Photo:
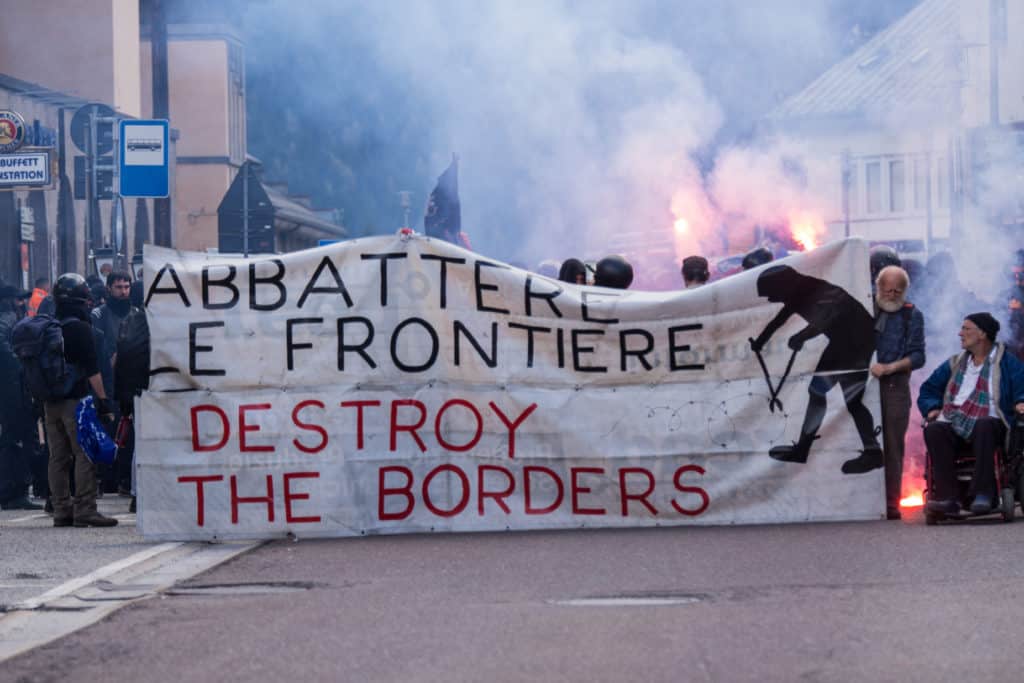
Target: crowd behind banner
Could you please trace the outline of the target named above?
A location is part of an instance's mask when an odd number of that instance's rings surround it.
[[[106,280],[91,275],[88,280],[92,341],[106,401],[100,405],[108,416],[108,429],[119,444],[117,460],[110,465],[94,465],[98,482],[96,496],[119,494],[133,513],[135,505],[133,402],[149,382],[149,332],[145,317],[142,284],[125,272],[108,272]],[[0,509],[52,509],[48,470],[50,455],[42,401],[34,400],[25,387],[23,372],[12,345],[12,331],[20,319],[40,315],[55,315],[57,306],[48,281],[39,278],[31,291],[0,283]],[[943,362],[957,349],[956,330],[964,317],[987,308],[1006,323],[1002,337],[1009,352],[1019,357],[1024,350],[1024,250],[1018,253],[1017,266],[1008,274],[1006,291],[980,298],[965,288],[958,279],[953,257],[947,252],[936,254],[925,263],[903,258],[886,248],[876,248],[872,254],[872,286],[885,266],[901,266],[907,281],[899,299],[914,303],[929,345],[929,369]],[[889,432],[885,437],[888,517],[897,519],[904,445],[912,458],[909,470],[913,476],[920,476],[923,443],[919,429],[907,429],[905,414],[890,415],[883,386],[883,422],[889,414]],[[566,283],[618,289],[629,289],[634,276],[632,264],[620,256],[611,256],[592,263],[575,258],[542,262],[535,270],[540,274]],[[745,256],[739,269],[724,272],[705,256],[691,255],[682,260],[678,285],[688,291],[741,270],[756,268],[772,261],[778,251],[760,246]],[[900,369],[909,379],[907,388],[896,388],[898,396],[917,394],[923,378],[910,374],[925,362],[905,349],[909,367]],[[885,319],[876,302],[875,318]],[[70,485],[74,492],[75,476],[72,471]],[[911,318],[901,324],[909,330]]]
[[[125,271],[108,271],[105,279],[66,274],[53,283],[39,277],[31,291],[0,283],[0,508],[7,510],[44,510],[54,516],[54,526],[113,526],[117,521],[98,513],[95,499],[109,494],[123,497],[126,511],[135,512],[133,400],[148,382],[148,332],[142,298],[142,284]],[[56,324],[70,382],[60,396],[33,394],[36,364],[41,348],[19,348],[19,341],[48,328],[48,323]],[[78,436],[77,400],[91,393],[111,439],[117,442],[117,458],[111,462],[93,462],[82,449]],[[97,384],[90,385],[88,374],[94,364]],[[62,403],[66,409],[63,420],[59,414]]]

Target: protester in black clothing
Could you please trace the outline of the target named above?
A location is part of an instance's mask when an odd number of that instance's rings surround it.
[[[767,247],[761,246],[746,254],[741,263],[742,270],[749,270],[773,261],[774,255]]]
[[[91,387],[97,398],[101,417],[109,423],[113,421],[113,413],[100,375],[89,312],[90,291],[84,279],[76,273],[61,275],[54,285],[53,292],[57,304],[56,317],[61,322],[66,362],[76,369],[78,378],[67,398],[45,401],[44,406],[46,431],[50,448],[49,481],[54,512],[54,526],[115,526],[118,520],[101,515],[96,508],[97,488],[95,466],[84,453],[78,440],[75,410],[79,400],[88,394]],[[70,488],[70,474],[73,467],[75,478],[75,495],[72,500]]]
[[[751,344],[752,350],[758,354],[775,332],[795,313],[807,322],[807,327],[790,337],[787,345],[795,352],[800,351],[806,342],[820,335],[825,335],[829,342],[818,362],[809,389],[809,401],[798,442],[790,446],[777,446],[770,449],[769,456],[779,461],[805,463],[824,419],[827,406],[826,394],[837,384],[841,386],[847,409],[853,418],[864,448],[860,456],[847,461],[842,465],[842,472],[849,474],[861,473],[883,466],[882,451],[877,440],[873,417],[862,401],[868,374],[868,367],[874,348],[874,321],[866,308],[843,289],[826,281],[801,274],[789,266],[780,265],[767,268],[757,279],[758,294],[772,302],[782,303],[783,307]]]
[[[131,276],[125,271],[112,271],[107,275],[105,288],[106,295],[105,302],[97,305],[95,291],[93,295],[94,307],[91,314],[94,331],[99,333],[96,338],[99,366],[106,393],[114,400],[115,410],[115,421],[121,417],[114,387],[114,369],[118,337],[121,323],[128,314],[131,305],[129,299]],[[105,493],[110,493],[120,490],[126,494],[128,487],[127,477],[131,474],[128,466],[115,463],[111,465],[101,465],[98,469],[101,491]],[[122,471],[126,474],[120,477]]]
[[[20,364],[13,350],[11,337],[13,328],[20,316],[18,312],[18,300],[24,301],[29,293],[11,285],[0,283],[0,509],[36,510],[42,507],[30,501],[28,495],[29,485],[32,479],[32,458],[35,453],[37,439],[29,405],[26,401],[22,388]]]
[[[683,278],[685,290],[700,287],[707,283],[710,277],[709,266],[708,260],[705,257],[697,255],[692,255],[683,259],[681,266],[681,274]]]
[[[121,323],[130,311],[131,305],[129,298],[132,277],[126,272],[113,270],[107,277],[107,297],[105,303],[94,307],[91,314],[94,327],[103,333],[103,347],[96,350],[108,364],[113,365]],[[104,385],[109,396],[113,396],[113,371],[101,369]]]
[[[628,289],[634,277],[633,269],[630,263],[623,257],[619,255],[612,255],[602,259],[597,263],[594,280],[594,285],[603,287],[619,289]]]
[[[561,281],[574,284],[587,284],[586,279],[587,273],[585,264],[581,260],[574,258],[569,258],[562,263],[559,271],[558,278]]]

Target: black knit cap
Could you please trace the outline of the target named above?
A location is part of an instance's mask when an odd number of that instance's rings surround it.
[[[965,319],[969,320],[975,324],[982,332],[984,332],[991,342],[995,342],[1000,328],[1000,324],[992,315],[987,312],[980,312],[967,315]]]

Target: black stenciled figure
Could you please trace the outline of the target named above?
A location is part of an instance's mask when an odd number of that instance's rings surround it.
[[[801,274],[789,266],[780,265],[767,268],[757,280],[758,294],[772,302],[782,303],[783,307],[751,344],[754,351],[759,352],[770,338],[792,315],[797,314],[807,322],[807,327],[793,335],[787,343],[795,353],[809,340],[823,334],[829,341],[816,367],[809,388],[809,401],[799,440],[793,445],[772,447],[770,456],[779,461],[804,463],[823,421],[827,406],[826,394],[837,384],[841,386],[846,407],[852,416],[863,445],[861,455],[844,463],[841,470],[848,474],[863,473],[882,466],[883,460],[871,413],[862,403],[874,343],[873,320],[866,308],[843,289],[826,281]]]

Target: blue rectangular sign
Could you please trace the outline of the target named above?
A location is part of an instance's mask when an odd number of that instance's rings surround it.
[[[119,160],[120,194],[125,197],[143,197],[158,198],[167,197],[169,193],[169,153],[168,149],[169,125],[167,120],[132,120],[122,119],[119,123]]]

